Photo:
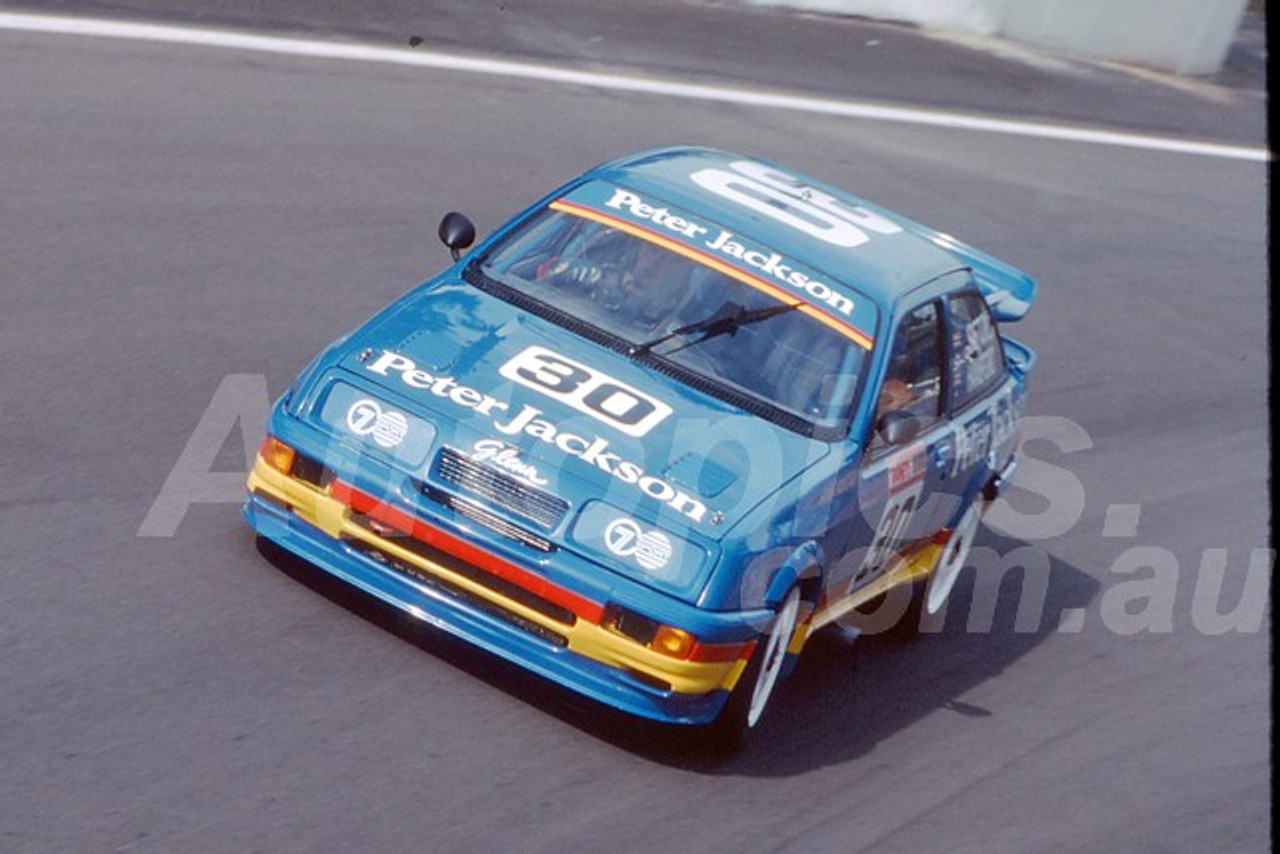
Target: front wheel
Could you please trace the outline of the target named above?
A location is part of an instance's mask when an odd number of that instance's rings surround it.
[[[779,607],[767,631],[761,637],[749,663],[716,723],[720,735],[735,743],[745,734],[758,726],[777,685],[784,666],[787,650],[799,618],[801,599],[799,588],[791,588]]]

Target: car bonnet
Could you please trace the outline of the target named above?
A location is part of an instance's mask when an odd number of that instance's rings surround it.
[[[563,329],[457,281],[443,281],[412,293],[347,339],[308,394],[312,411],[344,442],[364,430],[367,449],[417,477],[430,477],[444,453],[478,463],[568,503],[572,514],[597,501],[637,519],[702,540],[717,540],[743,515],[830,452],[830,445],[786,430],[689,387],[623,355],[571,335]]]

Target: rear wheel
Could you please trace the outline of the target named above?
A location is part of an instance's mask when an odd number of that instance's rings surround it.
[[[979,527],[983,506],[982,501],[974,500],[964,512],[951,533],[935,568],[929,577],[924,596],[923,607],[929,616],[935,615],[943,608],[953,589],[956,581],[967,560]]]
[[[781,676],[789,643],[795,631],[800,612],[801,598],[799,587],[793,587],[784,598],[767,630],[761,637],[749,663],[715,725],[719,735],[724,739],[735,744],[748,732],[756,728],[762,719]]]

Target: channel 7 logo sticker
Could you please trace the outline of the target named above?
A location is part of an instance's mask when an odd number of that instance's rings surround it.
[[[664,534],[658,530],[644,531],[640,525],[630,518],[619,518],[614,520],[606,527],[604,535],[605,545],[612,553],[620,557],[634,559],[638,565],[645,569],[654,570],[664,569],[670,562],[673,551],[671,540]]]
[[[375,401],[365,398],[354,402],[349,409],[345,420],[349,429],[358,436],[371,436],[376,443],[384,448],[394,448],[403,442],[408,432],[409,427],[407,419],[399,412],[384,409]]]
[[[399,409],[343,382],[337,382],[328,390],[318,416],[322,423],[337,434],[357,437],[367,450],[384,454],[403,466],[415,471],[423,465],[436,435],[436,430],[429,422]]]

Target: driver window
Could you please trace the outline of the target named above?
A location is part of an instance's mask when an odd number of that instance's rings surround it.
[[[949,296],[947,302],[951,332],[950,383],[953,409],[957,409],[967,406],[996,384],[1004,374],[1005,364],[999,336],[984,299],[977,290],[968,290]]]
[[[935,417],[941,414],[941,346],[942,342],[938,310],[936,302],[929,302],[915,309],[902,320],[894,336],[889,363],[877,402],[876,422],[887,412],[903,410],[922,417]]]

